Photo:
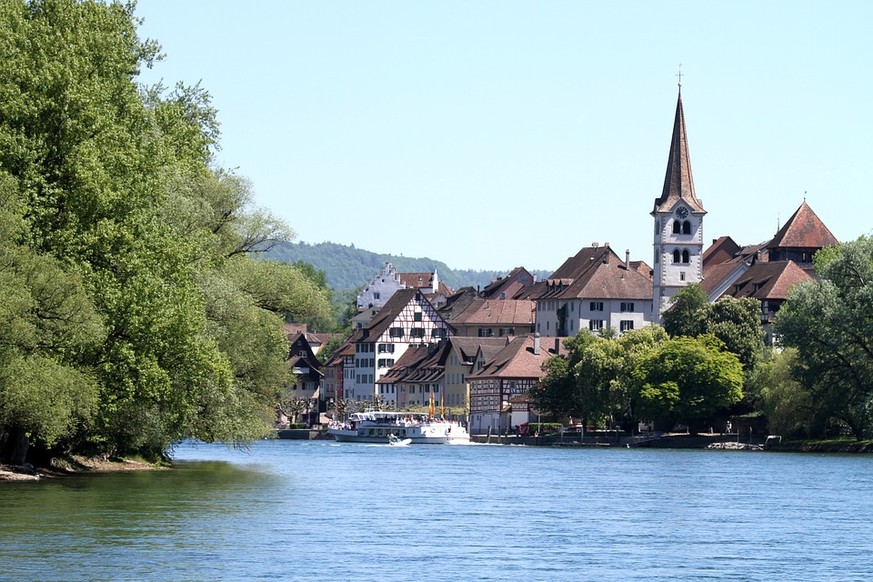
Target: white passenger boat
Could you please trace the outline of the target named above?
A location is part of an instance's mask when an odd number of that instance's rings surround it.
[[[389,435],[393,435],[402,440],[411,439],[412,444],[469,444],[470,438],[466,428],[457,422],[434,418],[426,414],[388,411],[369,411],[350,414],[347,422],[341,423],[335,422],[330,424],[328,431],[338,442],[386,443]]]

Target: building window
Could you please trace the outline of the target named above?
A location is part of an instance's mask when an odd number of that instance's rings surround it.
[[[395,362],[394,359],[384,358],[378,360],[378,366],[381,368],[389,367],[393,366]]]
[[[680,272],[680,281],[685,281],[686,279],[685,272]]]
[[[493,329],[489,328],[479,328],[478,331],[478,336],[481,337],[493,337]]]
[[[422,312],[420,311],[416,311],[414,314],[414,321],[418,322],[422,321]]]
[[[673,252],[673,262],[676,263],[680,263],[681,259],[681,255],[679,250],[675,249]]]
[[[621,320],[620,323],[620,331],[623,332],[634,329],[634,322],[631,320]]]
[[[689,221],[684,221],[682,224],[682,234],[691,234],[691,225]]]
[[[673,234],[680,234],[682,226],[680,221],[676,220],[673,221],[672,230]]]
[[[689,263],[689,254],[687,250],[683,250],[682,253],[682,263]]]
[[[634,306],[635,308],[634,302],[621,302],[620,307],[620,311],[625,312],[630,311],[634,311]]]
[[[398,327],[393,327],[389,329],[389,337],[396,338],[402,338],[404,335],[403,329]]]
[[[604,310],[604,306],[603,302],[597,302],[594,301],[590,302],[590,311],[602,311]]]
[[[410,333],[411,337],[414,338],[423,338],[424,336],[424,329],[422,328],[413,328]]]
[[[604,321],[602,320],[590,320],[589,323],[589,330],[593,331],[597,331],[603,329],[604,325]]]
[[[373,296],[375,300],[379,300],[380,298],[380,293],[378,292],[374,292]]]

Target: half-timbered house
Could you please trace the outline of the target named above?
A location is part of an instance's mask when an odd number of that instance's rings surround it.
[[[543,364],[550,358],[558,354],[562,345],[560,338],[555,338],[549,348],[549,342],[544,342],[537,333],[508,340],[506,346],[488,362],[482,360],[480,368],[469,376],[470,388],[470,416],[469,429],[472,434],[485,434],[489,432],[506,432],[512,430],[511,399],[517,396],[527,394],[530,389],[537,385],[545,374]]]
[[[387,402],[396,403],[396,393],[379,395],[376,383],[396,362],[410,346],[438,342],[454,333],[450,325],[443,320],[432,305],[418,289],[401,289],[396,292],[375,316],[348,340],[355,346],[354,363],[354,375],[346,392],[347,400],[364,401],[373,400],[380,396]]]

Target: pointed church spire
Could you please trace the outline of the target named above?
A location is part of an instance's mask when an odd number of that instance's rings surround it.
[[[654,213],[662,209],[669,211],[680,199],[689,207],[692,212],[705,212],[701,201],[697,199],[694,189],[681,95],[681,82],[680,80],[677,104],[672,137],[664,185],[660,198],[656,199]]]

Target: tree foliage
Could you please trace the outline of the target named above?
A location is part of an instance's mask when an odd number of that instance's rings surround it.
[[[698,337],[705,334],[713,335],[722,341],[728,351],[737,355],[747,371],[751,373],[763,350],[764,333],[760,321],[760,304],[756,299],[725,296],[710,304],[705,294],[698,284],[691,284],[677,292],[671,306],[662,316],[663,327],[671,337]]]
[[[642,418],[656,420],[668,426],[681,422],[689,423],[708,418],[718,410],[739,402],[742,397],[743,376],[742,367],[737,356],[724,350],[722,342],[713,336],[704,335],[697,338],[683,336],[669,339],[644,355],[639,360],[633,374],[638,400],[638,411]]]
[[[294,233],[268,212],[254,206],[248,181],[213,165],[212,152],[218,145],[218,121],[208,93],[198,86],[140,87],[135,81],[141,66],[151,66],[159,56],[158,44],[138,38],[132,4],[66,0],[11,0],[0,3],[0,157],[0,191],[5,202],[0,218],[3,258],[0,322],[8,342],[0,352],[0,456],[10,456],[10,443],[22,435],[30,442],[96,448],[110,453],[160,455],[175,439],[234,440],[258,437],[272,418],[275,397],[287,379],[287,347],[281,328],[284,316],[325,317],[329,310],[327,293],[295,267],[251,259]]]
[[[794,370],[798,365],[798,352],[794,347],[783,350],[770,350],[749,379],[747,386],[756,405],[767,417],[768,426],[771,432],[788,437],[810,437],[820,430],[819,423],[827,420],[819,414],[812,393],[799,381],[794,376]]]
[[[648,326],[639,330],[629,331],[619,338],[603,336],[584,330],[575,337],[566,340],[567,355],[553,357],[545,363],[546,374],[540,385],[530,392],[536,407],[556,417],[576,417],[585,424],[617,419],[626,420],[633,415],[632,373],[639,359],[667,339],[661,327]]]
[[[820,251],[815,257],[815,267],[820,280],[801,284],[795,287],[777,315],[777,329],[785,345],[797,348],[798,356],[794,368],[803,385],[809,390],[820,413],[844,423],[858,439],[873,435],[873,310],[873,239],[863,237],[858,240]]]

